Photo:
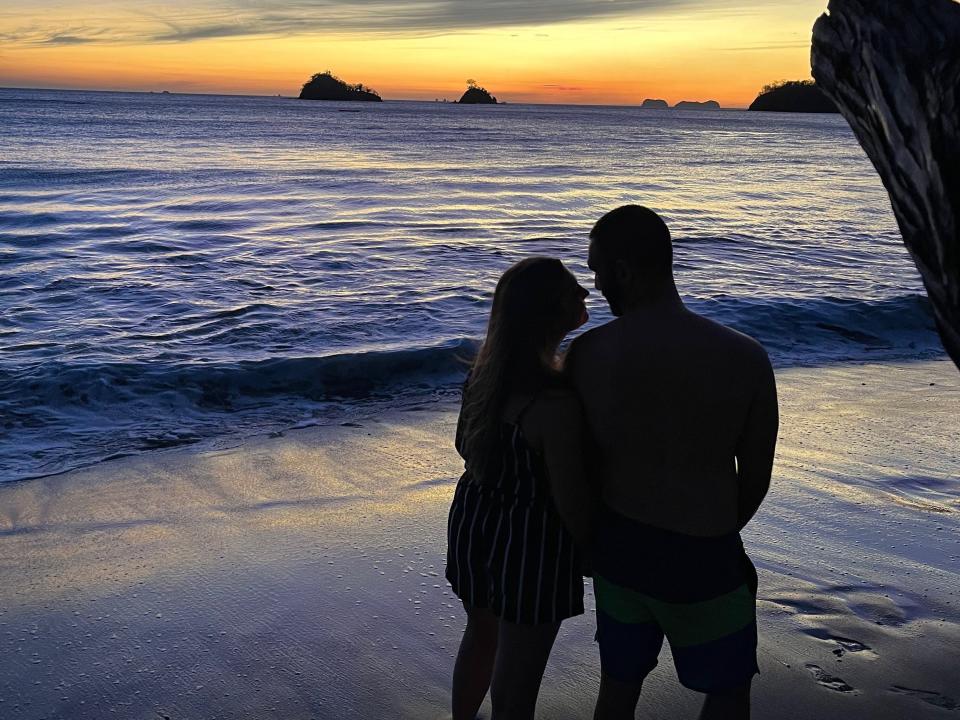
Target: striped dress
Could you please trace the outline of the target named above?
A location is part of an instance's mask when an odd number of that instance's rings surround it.
[[[502,423],[499,447],[500,470],[485,484],[474,478],[468,467],[458,483],[448,517],[448,547],[446,576],[458,598],[471,606],[489,609],[502,620],[523,624],[555,623],[584,612],[581,562],[570,534],[560,520],[551,497],[548,477],[543,459],[526,442],[518,419],[516,423]]]

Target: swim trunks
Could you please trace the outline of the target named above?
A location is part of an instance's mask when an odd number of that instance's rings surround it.
[[[689,688],[706,693],[717,693],[745,686],[757,672],[756,573],[745,553],[738,533],[717,537],[693,537],[647,525],[605,508],[600,522],[594,561],[594,582],[597,610],[597,633],[603,674],[622,682],[639,683],[655,668],[664,637],[669,641],[680,683]]]

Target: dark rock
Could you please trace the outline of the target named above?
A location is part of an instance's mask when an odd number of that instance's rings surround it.
[[[718,110],[722,108],[716,100],[709,100],[704,102],[690,101],[682,101],[677,103],[674,107],[676,109],[699,110]]]
[[[750,106],[748,110],[757,111],[791,112],[812,113],[839,113],[839,109],[834,102],[822,92],[813,81],[786,81],[765,86]]]
[[[497,99],[493,96],[485,89],[476,85],[470,85],[458,102],[461,104],[497,104]]]
[[[350,85],[328,71],[313,75],[311,79],[303,85],[299,99],[346,101],[368,101],[379,102],[383,99],[373,90],[360,84]]]
[[[645,99],[641,105],[641,108],[646,109],[668,109],[669,107],[667,101],[660,99]]]
[[[836,103],[885,184],[904,241],[918,269],[930,299],[940,336],[952,360],[960,368],[960,51],[960,4],[951,0],[829,0],[828,13],[819,18],[813,29],[812,66],[817,85]]]

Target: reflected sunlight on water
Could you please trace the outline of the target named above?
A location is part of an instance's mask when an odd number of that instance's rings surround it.
[[[48,473],[110,456],[305,423],[334,421],[358,402],[383,401],[454,387],[482,326],[496,277],[511,263],[529,254],[557,255],[592,286],[585,264],[587,232],[599,214],[623,202],[640,202],[661,211],[673,229],[682,292],[694,308],[761,339],[779,365],[935,356],[941,352],[915,270],[901,245],[882,185],[840,116],[671,111],[563,106],[459,107],[453,104],[397,102],[365,105],[345,114],[341,105],[266,98],[0,90],[5,145],[0,164],[0,404],[1,431],[17,438],[0,449],[0,481]],[[593,324],[610,318],[595,292],[588,298]]]

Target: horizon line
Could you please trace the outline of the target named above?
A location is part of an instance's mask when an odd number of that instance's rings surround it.
[[[91,88],[69,88],[14,86],[0,85],[0,90],[21,90],[51,92],[97,92],[123,94],[158,94],[218,97],[259,98],[276,98],[297,100],[302,99],[294,95],[272,94],[248,94],[217,92],[197,92],[173,90],[126,90]],[[618,103],[534,102],[516,101],[498,101],[496,105],[572,106],[583,107],[616,107],[639,108],[643,101],[656,98],[645,98],[635,103],[628,104]],[[381,98],[381,102],[410,102],[460,104],[458,101],[439,98],[433,100],[402,98]],[[748,106],[727,106],[721,105],[719,110],[749,110]],[[355,102],[351,101],[308,100],[308,102]],[[677,109],[673,104],[665,108],[647,108],[647,110],[656,109]],[[709,102],[694,100],[683,100],[682,102]]]

